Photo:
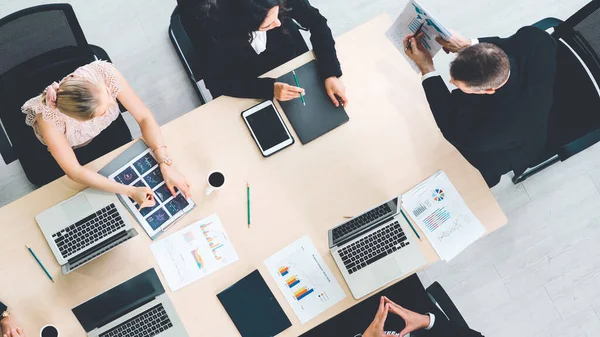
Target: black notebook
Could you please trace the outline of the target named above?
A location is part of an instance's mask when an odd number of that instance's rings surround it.
[[[242,337],[271,337],[280,333],[291,326],[291,322],[287,317],[271,291],[260,274],[258,270],[256,270],[217,295],[218,298],[226,310]]]
[[[305,89],[305,106],[300,98],[295,99],[288,101],[279,102],[286,115],[302,144],[306,144],[345,123],[350,119],[342,106],[336,107],[325,91],[324,81],[321,77],[318,70],[317,61],[312,61],[295,70],[296,75],[298,79],[299,86]],[[291,85],[296,86],[295,80],[291,72],[278,78],[277,82],[284,82]]]

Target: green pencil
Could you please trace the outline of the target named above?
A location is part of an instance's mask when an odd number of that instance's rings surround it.
[[[251,210],[250,187],[248,183],[247,184],[247,220],[248,228],[250,228],[251,222]]]
[[[295,71],[292,71],[293,76],[295,80],[296,86],[299,87],[300,87],[300,85],[297,77]],[[305,107],[306,103],[304,97],[304,96],[301,92],[300,95],[303,104]]]
[[[26,244],[26,246],[29,251],[33,257],[34,257],[38,264],[43,270],[51,281],[54,282],[53,278],[51,276],[47,270],[30,247]]]
[[[410,222],[408,218],[402,210],[401,209],[401,213],[413,231],[414,233],[421,242],[422,240],[420,236],[413,226],[411,222]]]

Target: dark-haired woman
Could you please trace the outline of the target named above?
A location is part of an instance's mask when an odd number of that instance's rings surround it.
[[[272,78],[257,78],[262,74],[308,51],[307,47],[294,20],[310,30],[313,49],[317,59],[321,76],[325,84],[326,90],[334,105],[339,106],[339,100],[345,107],[348,102],[343,84],[339,78],[343,74],[336,53],[334,40],[325,18],[305,0],[178,0],[182,16],[182,22],[197,52],[204,82],[213,96],[225,95],[246,98],[277,99],[283,101],[298,98],[303,89],[279,82]]]

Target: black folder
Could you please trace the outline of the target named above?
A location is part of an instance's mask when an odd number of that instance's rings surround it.
[[[300,85],[305,91],[305,106],[300,98],[295,99],[288,101],[279,102],[286,115],[302,144],[306,144],[345,123],[350,119],[342,106],[336,107],[325,91],[324,81],[321,77],[318,70],[317,61],[312,61],[295,70]],[[277,82],[284,82],[296,86],[295,80],[291,72],[278,78]]]
[[[218,298],[226,310],[242,337],[271,337],[280,333],[291,326],[291,322],[288,318],[263,279],[258,270],[256,270],[217,295]]]

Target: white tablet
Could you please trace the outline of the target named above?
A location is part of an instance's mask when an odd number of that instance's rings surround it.
[[[259,104],[243,112],[242,116],[251,134],[265,158],[293,144],[294,140],[271,100]]]
[[[153,192],[156,203],[154,207],[147,207],[140,210],[134,200],[124,195],[122,199],[125,205],[134,216],[151,238],[155,238],[158,234],[167,229],[191,210],[195,207],[195,203],[190,199],[185,198],[182,192],[178,190],[174,198],[165,183],[158,163],[151,150],[147,149],[108,177],[117,182],[127,185],[133,185],[137,187],[149,187]]]

